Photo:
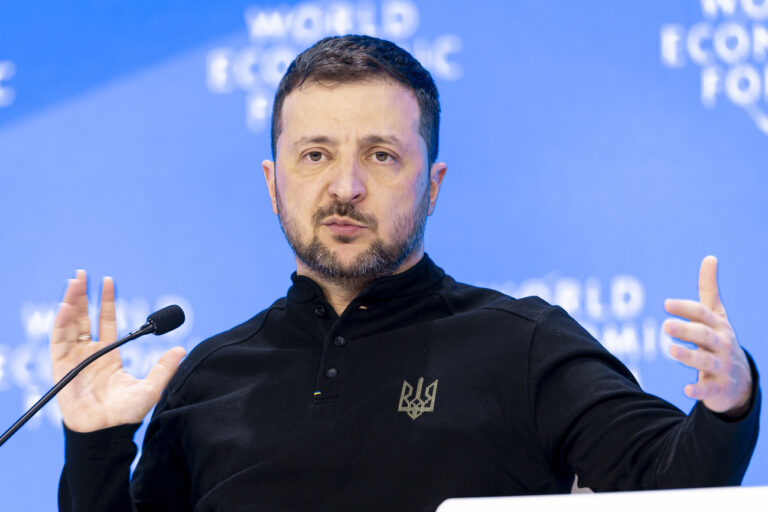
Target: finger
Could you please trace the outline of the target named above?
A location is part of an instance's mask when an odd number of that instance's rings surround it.
[[[78,348],[81,343],[77,341],[77,332],[78,328],[76,318],[76,312],[75,307],[67,303],[63,303],[57,315],[51,335],[50,346],[50,350],[52,365],[52,376],[54,381],[58,381],[65,373],[69,371],[74,364],[78,359]]]
[[[700,302],[713,311],[721,316],[725,316],[725,312],[720,297],[717,282],[717,258],[711,255],[704,258],[701,264],[699,275],[699,281],[698,285]]]
[[[99,326],[99,343],[110,343],[115,340],[117,336],[116,321],[116,313],[114,291],[114,283],[111,277],[104,277],[102,287],[100,303]]]
[[[90,320],[88,316],[87,283],[86,271],[80,269],[76,271],[76,280],[82,283],[82,287],[77,290],[82,291],[75,296],[75,304],[77,311],[78,335],[90,335]]]
[[[179,363],[186,353],[182,347],[174,347],[163,354],[155,365],[150,371],[145,379],[155,395],[154,401],[158,400],[162,391],[176,371]]]
[[[51,344],[56,343],[73,341],[77,336],[77,334],[68,337],[67,333],[67,329],[71,327],[75,329],[74,332],[77,333],[77,303],[81,294],[83,293],[83,283],[77,279],[69,279],[62,303],[55,319],[51,337]]]
[[[712,328],[717,329],[724,327],[727,322],[723,317],[716,314],[708,307],[697,301],[681,299],[667,299],[665,302],[665,308],[668,313],[687,319],[693,322],[704,324]]]
[[[77,333],[76,308],[71,304],[66,302],[61,304],[60,308],[55,319],[50,339],[52,348],[57,345],[76,343]]]
[[[717,332],[710,327],[700,323],[683,321],[674,319],[667,319],[663,324],[663,329],[665,333],[682,341],[693,343],[699,347],[709,351],[718,353],[723,351],[723,344]]]
[[[83,293],[82,289],[84,286],[82,282],[77,279],[69,279],[62,303],[68,303],[74,307],[80,294]]]
[[[710,381],[700,381],[696,383],[686,385],[684,389],[685,394],[691,398],[699,400],[704,400],[718,393],[716,384]]]
[[[706,373],[713,374],[718,373],[722,368],[722,360],[711,353],[699,350],[693,350],[677,345],[671,345],[669,351],[670,355],[678,361],[690,367]]]

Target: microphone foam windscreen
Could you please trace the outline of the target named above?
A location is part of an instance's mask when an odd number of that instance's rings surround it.
[[[147,318],[147,322],[150,322],[154,324],[156,328],[154,334],[157,335],[161,335],[171,331],[177,328],[183,324],[185,320],[185,316],[183,310],[177,305],[169,305],[153,313]]]

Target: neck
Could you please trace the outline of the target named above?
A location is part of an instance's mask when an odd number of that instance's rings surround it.
[[[328,303],[332,306],[338,315],[341,315],[348,306],[370,282],[372,282],[375,278],[384,277],[384,275],[376,276],[364,279],[358,279],[330,278],[311,269],[297,258],[297,274],[306,276],[312,279],[321,289]],[[420,261],[424,254],[423,245],[411,253],[401,265],[388,275],[395,275],[403,272],[411,268]]]

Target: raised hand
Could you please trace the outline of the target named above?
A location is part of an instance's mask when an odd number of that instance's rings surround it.
[[[164,353],[145,379],[137,379],[123,370],[119,350],[111,351],[95,361],[84,370],[58,394],[58,400],[64,423],[71,431],[88,432],[122,424],[139,423],[157,401],[163,389],[175,372],[178,364],[185,354],[184,348],[175,347]],[[51,337],[52,372],[54,381],[58,381],[77,364],[88,356],[116,339],[116,326],[114,292],[114,285],[111,278],[105,278],[102,289],[99,320],[99,341],[91,341],[91,330],[86,292],[86,273],[80,269],[75,278],[69,282],[62,305],[57,315]]]
[[[698,382],[686,385],[684,391],[687,396],[702,401],[707,408],[715,412],[738,415],[748,408],[751,399],[752,381],[750,368],[745,354],[739,345],[720,298],[717,283],[717,258],[708,255],[702,262],[699,275],[699,302],[689,300],[669,299],[665,300],[665,308],[669,313],[686,319],[691,322],[675,319],[666,320],[663,326],[665,333],[681,340],[695,344],[697,349],[689,349],[675,344],[670,347],[671,356],[686,365],[698,370]]]

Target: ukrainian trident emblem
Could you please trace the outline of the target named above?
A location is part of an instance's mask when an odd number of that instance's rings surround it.
[[[424,389],[424,395],[422,398],[422,391],[424,380],[422,376],[418,381],[415,392],[412,385],[404,380],[397,412],[406,412],[409,417],[414,420],[424,413],[433,411],[434,407],[437,387],[438,383],[437,379]]]

